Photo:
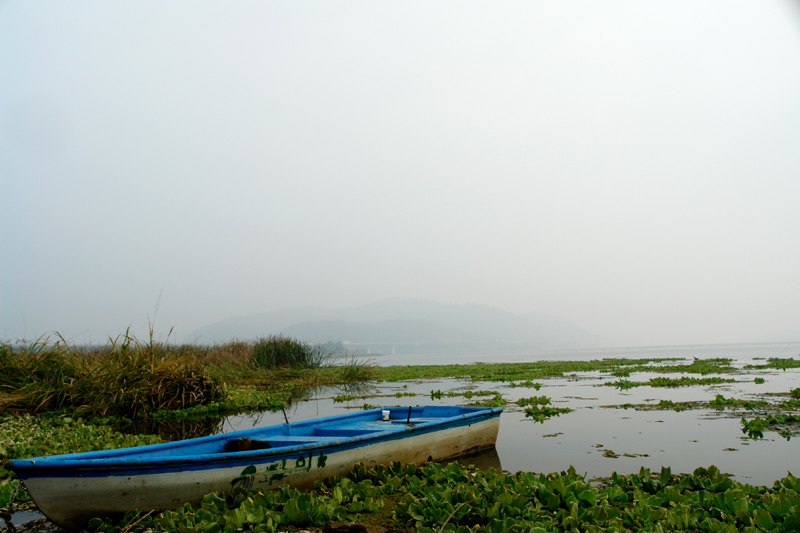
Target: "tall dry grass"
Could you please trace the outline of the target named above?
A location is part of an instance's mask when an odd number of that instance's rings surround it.
[[[72,347],[59,335],[53,343],[48,337],[28,344],[0,344],[0,411],[16,411],[37,412],[59,410],[102,416],[123,416],[130,419],[143,418],[157,410],[182,409],[224,400],[227,394],[224,385],[253,385],[259,390],[270,390],[281,396],[290,397],[302,390],[323,385],[351,384],[374,379],[374,364],[353,357],[335,358],[327,345],[312,345],[281,336],[273,336],[252,341],[236,341],[208,346],[168,344],[154,341],[151,330],[149,341],[141,342],[127,333],[100,347]]]
[[[212,377],[206,372],[207,363],[194,353],[191,346],[174,346],[152,341],[143,343],[126,333],[102,347],[82,348],[71,346],[59,336],[54,343],[48,337],[26,345],[0,344],[0,410],[38,412],[48,410],[69,410],[79,414],[90,413],[101,416],[122,416],[135,419],[158,409],[181,409],[224,399],[225,391],[219,380]]]

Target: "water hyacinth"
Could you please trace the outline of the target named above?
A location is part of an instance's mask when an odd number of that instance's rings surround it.
[[[201,504],[159,514],[129,513],[120,521],[93,519],[88,530],[100,533],[127,531],[232,533],[240,531],[276,532],[298,527],[321,526],[333,520],[357,520],[393,528],[409,528],[421,533],[471,533],[593,531],[692,531],[729,532],[796,531],[800,526],[800,481],[790,473],[771,488],[738,483],[714,467],[696,469],[692,474],[673,475],[668,467],[655,474],[644,468],[638,473],[624,476],[614,473],[609,479],[588,481],[573,469],[551,474],[484,472],[452,463],[446,466],[430,463],[420,466],[395,464],[368,469],[358,464],[348,476],[317,483],[313,490],[301,491],[285,487],[271,492],[235,490],[230,493],[208,495]]]

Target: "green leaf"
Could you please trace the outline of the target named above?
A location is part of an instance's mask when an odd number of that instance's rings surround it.
[[[771,514],[767,511],[763,509],[758,509],[754,511],[753,519],[754,523],[759,527],[763,529],[771,531],[775,527],[775,523]]]
[[[597,495],[596,491],[591,489],[587,489],[578,494],[578,499],[581,501],[586,502],[589,506],[593,507],[597,505]]]

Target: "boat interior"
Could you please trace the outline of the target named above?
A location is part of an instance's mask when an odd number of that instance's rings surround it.
[[[228,441],[224,444],[222,451],[227,453],[274,448],[302,446],[316,444],[328,443],[342,439],[372,435],[379,433],[383,434],[401,432],[410,426],[414,426],[435,420],[437,418],[413,417],[409,417],[405,419],[366,421],[350,421],[327,426],[307,428],[312,431],[308,434],[270,435],[253,435],[236,438]]]

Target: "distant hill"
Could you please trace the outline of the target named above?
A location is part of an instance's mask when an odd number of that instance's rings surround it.
[[[580,327],[560,317],[536,313],[517,315],[492,307],[473,304],[458,305],[406,298],[391,298],[361,306],[341,309],[307,308],[283,310],[246,316],[234,317],[197,329],[187,336],[186,341],[207,344],[235,339],[246,340],[276,334],[282,334],[313,343],[323,343],[328,341],[348,343],[352,352],[369,346],[371,352],[422,353],[429,351],[463,351],[588,348],[598,346],[598,340]]]

